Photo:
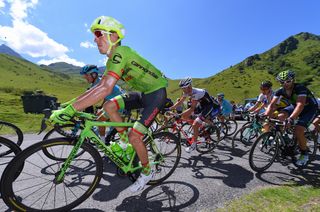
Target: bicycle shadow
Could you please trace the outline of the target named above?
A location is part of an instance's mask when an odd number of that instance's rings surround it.
[[[180,211],[195,203],[199,197],[199,190],[194,186],[188,183],[179,181],[168,181],[156,186],[151,186],[146,189],[138,196],[133,196],[125,198],[120,205],[116,207],[116,211],[170,211]]]
[[[186,168],[190,168],[194,173],[193,177],[200,179],[205,179],[203,178],[212,179],[220,179],[226,185],[230,187],[241,188],[245,188],[250,181],[254,179],[254,176],[252,172],[239,165],[232,163],[225,163],[234,159],[226,153],[219,153],[219,155],[215,154],[216,155],[193,155],[189,158],[181,157],[180,163],[180,167]],[[216,174],[211,175],[211,171],[221,173],[214,175]],[[183,163],[182,160],[188,161],[187,163]],[[224,157],[227,159],[222,159],[219,157]]]
[[[313,162],[309,163],[306,168],[298,168],[291,163],[291,164],[287,166],[287,169],[289,169],[289,173],[277,171],[267,171],[260,173],[256,173],[255,176],[260,180],[267,183],[272,185],[283,186],[283,185],[290,186],[301,186],[308,185],[312,186],[316,188],[320,188],[320,164],[317,164]]]
[[[122,176],[117,175],[117,168],[115,164],[111,161],[108,158],[104,157],[104,170],[103,175],[101,180],[107,181],[108,185],[103,185],[105,184],[100,183],[95,192],[92,196],[93,199],[102,202],[106,202],[117,198],[122,191],[129,187],[132,183],[127,176],[120,177]],[[113,192],[108,192],[108,191],[112,191]]]

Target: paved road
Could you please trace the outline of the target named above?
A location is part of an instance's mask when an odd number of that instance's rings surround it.
[[[148,187],[142,192],[135,194],[130,193],[128,188],[131,184],[130,179],[119,177],[115,174],[116,170],[113,164],[105,160],[104,167],[104,175],[100,184],[91,197],[72,211],[90,211],[94,212],[103,211],[199,211],[208,209],[213,210],[226,204],[227,202],[264,186],[289,184],[294,181],[301,185],[308,184],[316,184],[320,187],[320,168],[319,157],[306,169],[303,172],[296,170],[292,164],[282,164],[276,163],[266,172],[259,175],[254,173],[250,168],[248,162],[248,148],[239,145],[233,152],[230,146],[231,140],[225,139],[215,151],[209,154],[201,155],[195,151],[189,154],[183,150],[181,159],[178,167],[172,176],[162,184],[154,187]],[[40,140],[42,136],[26,135],[23,148],[33,140]],[[9,210],[0,199],[0,211],[4,211]]]

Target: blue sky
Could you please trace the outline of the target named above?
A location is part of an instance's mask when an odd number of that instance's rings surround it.
[[[49,64],[53,62],[63,61],[80,66],[87,64],[95,64],[102,66],[106,60],[105,55],[100,55],[93,41],[93,36],[88,30],[93,20],[100,15],[112,16],[122,22],[126,29],[126,36],[122,43],[134,49],[161,70],[169,77],[175,79],[187,76],[201,78],[211,76],[230,66],[238,63],[250,55],[264,52],[290,36],[302,32],[320,34],[320,0],[192,0],[119,0],[115,1],[103,0],[0,0],[0,44],[6,44],[27,59],[38,64]]]

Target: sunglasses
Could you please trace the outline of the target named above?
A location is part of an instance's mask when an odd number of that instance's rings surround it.
[[[267,91],[271,88],[265,88],[264,87],[260,88],[262,91]]]
[[[280,81],[281,86],[282,85],[286,83],[287,84],[292,82],[294,80],[288,80],[284,81]]]
[[[111,32],[104,31],[100,30],[96,30],[95,32],[94,30],[94,35],[98,38],[99,38],[105,34],[109,34],[110,36]]]

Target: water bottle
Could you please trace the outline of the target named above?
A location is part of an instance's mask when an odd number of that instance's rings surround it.
[[[125,151],[125,155],[123,159],[125,162],[129,162],[131,159],[134,152],[134,150],[131,144],[127,144],[127,147]]]
[[[112,142],[114,141],[110,142],[111,150],[120,158],[122,158],[124,150],[123,152],[123,150],[119,144],[117,143],[119,142]]]

